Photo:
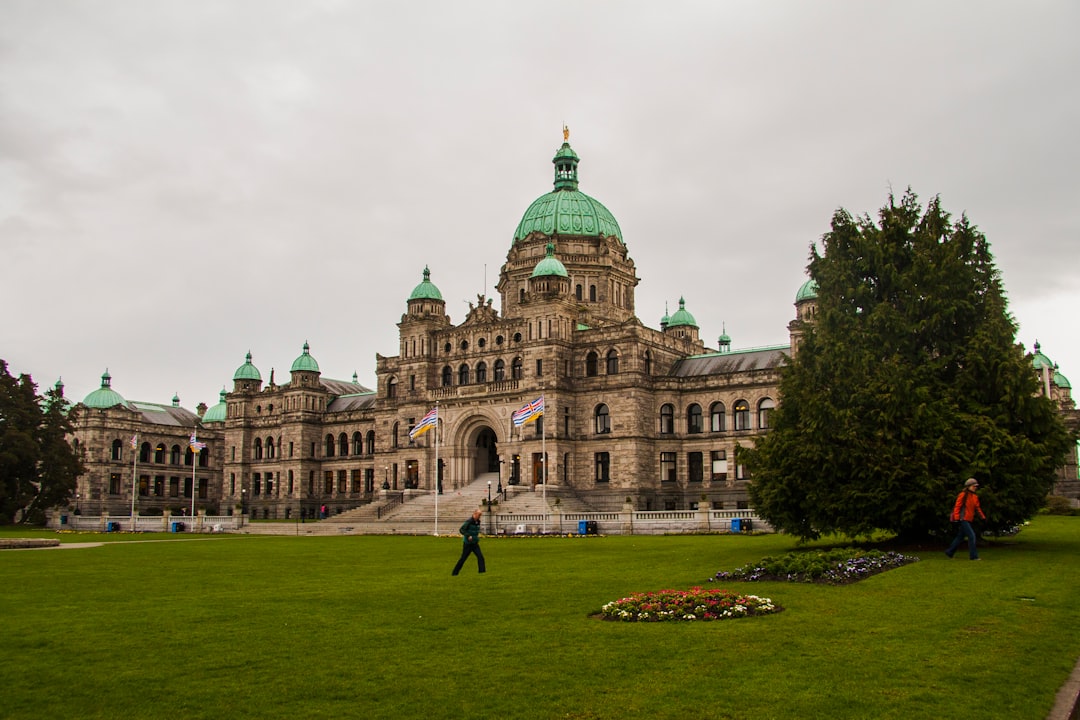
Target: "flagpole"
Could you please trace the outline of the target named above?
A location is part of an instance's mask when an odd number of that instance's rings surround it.
[[[434,464],[435,486],[435,522],[434,533],[436,537],[439,535],[438,528],[438,510],[440,482],[439,477],[439,430],[438,403],[436,403],[435,410],[436,410],[435,425],[435,460]]]
[[[541,465],[543,484],[542,494],[544,509],[543,534],[546,534],[546,529],[548,513],[549,509],[546,502],[546,489],[548,474],[546,448],[546,424],[545,420],[546,410],[546,401],[543,395],[541,397],[541,404],[544,409],[544,414],[541,415],[542,439],[542,456]]]
[[[191,515],[192,521],[194,524],[195,510],[196,482],[196,473],[198,450],[194,445],[197,438],[196,432],[193,428],[191,446],[190,448],[192,452],[192,480]]]
[[[137,434],[135,435],[136,440],[132,448],[133,450],[133,469],[132,492],[131,518],[133,524],[132,529],[134,532],[135,514],[136,482],[137,474],[137,462],[138,458],[137,445]]]

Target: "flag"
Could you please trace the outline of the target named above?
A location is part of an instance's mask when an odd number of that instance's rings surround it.
[[[418,437],[431,428],[436,426],[438,418],[437,406],[425,415],[409,432],[410,440]]]
[[[200,442],[197,439],[195,430],[192,431],[189,442],[189,446],[193,453],[197,453],[206,448],[207,447],[206,443]]]
[[[544,415],[544,397],[542,396],[534,400],[512,414],[512,421],[515,426],[521,426],[533,421],[538,417]]]
[[[132,450],[136,449],[138,445],[138,435],[136,434],[132,436],[130,442],[130,446]]]

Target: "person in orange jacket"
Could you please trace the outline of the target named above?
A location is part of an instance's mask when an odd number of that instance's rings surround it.
[[[956,550],[965,537],[967,538],[970,560],[976,560],[980,559],[976,548],[976,536],[971,524],[976,514],[982,519],[987,519],[981,508],[976,491],[979,486],[978,481],[974,478],[969,478],[965,483],[964,488],[957,497],[951,516],[952,521],[958,523],[958,533],[945,553],[947,557],[952,558]]]

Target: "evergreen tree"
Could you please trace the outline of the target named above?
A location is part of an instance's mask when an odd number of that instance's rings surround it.
[[[0,358],[0,523],[10,523],[20,519],[26,522],[41,522],[44,518],[44,509],[68,502],[74,490],[76,478],[83,470],[81,460],[66,439],[72,430],[70,411],[62,396],[62,386],[57,386],[43,398],[38,396],[32,379],[27,373],[14,378],[9,372],[7,363]]]
[[[857,536],[882,528],[912,538],[947,529],[952,500],[968,476],[979,478],[989,530],[1002,530],[1028,519],[1040,507],[1072,442],[1052,402],[1041,395],[1031,361],[1015,341],[1016,330],[986,238],[964,217],[954,223],[935,197],[923,211],[910,188],[898,204],[891,194],[877,221],[838,209],[819,249],[813,246],[808,271],[817,286],[817,309],[791,362],[783,369],[770,432],[740,455],[753,475],[749,490],[757,511],[775,527],[806,539],[835,531]]]

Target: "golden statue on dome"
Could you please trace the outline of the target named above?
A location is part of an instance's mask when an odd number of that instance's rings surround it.
[[[569,135],[569,131],[568,126],[564,124],[562,129],[564,138],[564,142],[568,142]]]

